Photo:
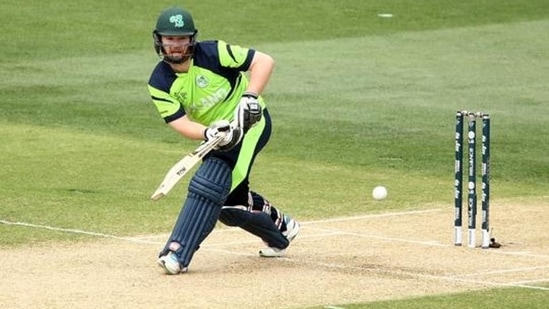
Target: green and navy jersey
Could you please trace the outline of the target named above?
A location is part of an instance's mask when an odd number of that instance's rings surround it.
[[[248,80],[243,73],[249,69],[254,55],[255,50],[234,45],[230,45],[222,41],[206,41],[196,43],[188,72],[182,73],[174,72],[170,65],[163,61],[159,62],[153,71],[149,80],[148,88],[154,103],[166,123],[170,122],[186,115],[192,120],[208,126],[214,122],[221,119],[232,120],[234,111],[248,85]],[[260,104],[264,106],[263,102],[260,97]]]

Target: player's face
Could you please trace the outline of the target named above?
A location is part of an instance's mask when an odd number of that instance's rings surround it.
[[[162,36],[161,41],[162,39],[162,44],[165,52],[168,56],[177,58],[181,58],[188,54],[189,46],[191,42],[191,36]]]

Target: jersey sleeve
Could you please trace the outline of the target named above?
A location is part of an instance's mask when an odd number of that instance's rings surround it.
[[[223,41],[218,41],[218,45],[217,45],[220,64],[225,67],[237,69],[241,71],[247,71],[251,64],[255,51],[254,49],[246,48],[236,45],[230,45]]]
[[[165,74],[165,68],[163,63],[160,63],[155,69],[152,74],[149,81],[148,88],[151,98],[159,113],[166,123],[168,123],[185,115],[185,111],[180,102],[179,102],[169,94],[170,88],[176,77],[175,74]]]

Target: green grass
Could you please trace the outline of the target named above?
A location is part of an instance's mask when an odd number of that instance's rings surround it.
[[[341,306],[346,309],[409,309],[440,308],[449,309],[478,308],[488,309],[511,308],[516,308],[541,309],[546,307],[547,295],[547,291],[535,290],[527,290],[516,288],[509,288],[505,289],[497,289],[455,294],[451,294],[439,296],[431,296],[393,301],[388,301],[374,302],[367,304],[343,305]],[[313,307],[319,309],[326,307]]]
[[[419,1],[288,1],[232,1],[230,7],[219,1],[193,1],[185,2],[194,13],[201,40],[217,38],[269,52],[277,61],[276,71],[265,94],[275,125],[271,143],[258,159],[252,178],[253,186],[286,210],[305,220],[392,210],[427,208],[452,204],[454,112],[463,109],[487,111],[492,115],[492,197],[496,200],[516,197],[537,199],[546,196],[549,179],[549,89],[549,44],[545,38],[549,24],[549,4],[546,0]],[[28,2],[22,7],[19,1],[9,0],[1,4],[3,43],[0,53],[0,180],[0,220],[74,228],[118,235],[161,233],[170,228],[185,192],[185,180],[162,202],[155,204],[147,200],[169,166],[196,145],[167,129],[151,104],[145,85],[156,60],[150,35],[157,13],[172,1],[118,1],[105,2],[73,1]],[[480,292],[350,306],[345,308],[417,308],[422,307],[491,308]],[[31,243],[84,241],[88,237],[0,224],[0,247],[22,247]],[[519,289],[492,289],[487,299],[496,300],[512,294],[500,308],[539,308],[544,293]],[[370,199],[370,190],[379,183],[388,186],[390,197],[382,207]],[[392,13],[394,18],[378,18],[378,13]]]

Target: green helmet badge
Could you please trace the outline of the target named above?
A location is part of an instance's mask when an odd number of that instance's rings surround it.
[[[169,18],[170,22],[174,23],[175,27],[180,28],[184,27],[184,23],[183,16],[180,14],[172,16]]]

